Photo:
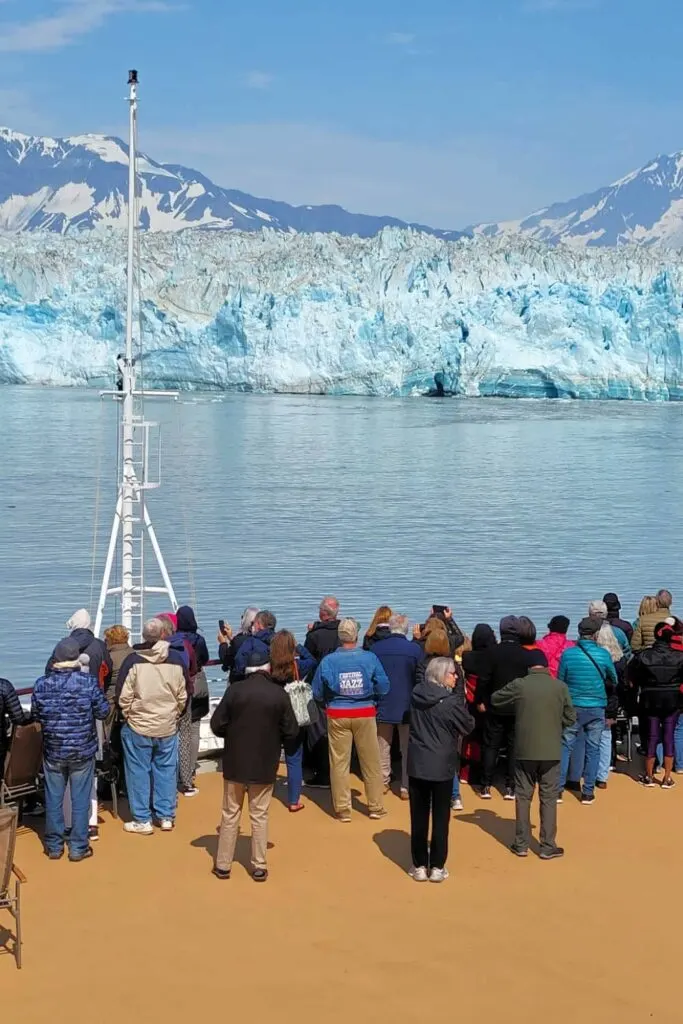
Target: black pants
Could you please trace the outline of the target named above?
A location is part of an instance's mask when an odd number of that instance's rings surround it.
[[[450,820],[450,806],[453,784],[452,780],[435,782],[409,777],[409,790],[411,825],[411,844],[413,865],[417,867],[434,868],[444,868],[448,853],[448,839]],[[432,821],[431,841],[429,841],[429,830],[430,812]]]
[[[515,847],[520,850],[528,849],[531,837],[530,810],[535,788],[538,783],[540,807],[540,841],[542,852],[551,852],[556,846],[557,818],[557,800],[560,778],[560,761],[534,761],[521,759],[516,762],[515,773],[516,808],[516,824]]]
[[[500,750],[505,742],[507,743],[507,753],[505,777],[505,784],[507,788],[514,788],[515,765],[514,750],[514,739],[515,719],[514,715],[505,716],[488,713],[484,729],[484,740],[482,774],[482,786],[491,786]]]

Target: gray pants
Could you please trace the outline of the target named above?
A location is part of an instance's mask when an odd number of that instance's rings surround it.
[[[193,780],[196,763],[196,757],[193,750],[193,724],[191,718],[190,700],[188,706],[179,720],[178,729],[178,788],[181,793],[193,788]]]
[[[540,840],[542,851],[549,852],[556,847],[557,817],[557,799],[560,775],[560,761],[545,761],[517,760],[515,768],[516,823],[515,849],[528,850],[531,838],[530,810],[535,788],[538,783],[540,806]]]

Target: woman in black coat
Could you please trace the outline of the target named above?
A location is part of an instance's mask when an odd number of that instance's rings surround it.
[[[637,653],[629,666],[629,679],[638,690],[641,716],[647,716],[648,728],[645,775],[639,780],[649,789],[655,785],[653,776],[657,745],[661,740],[664,750],[664,776],[661,786],[665,789],[673,788],[676,784],[672,777],[674,758],[674,734],[679,715],[683,706],[683,651],[672,646],[672,642],[680,642],[680,637],[674,631],[675,627],[669,622],[661,622],[655,626],[655,641],[653,646]]]
[[[462,688],[456,689],[458,678],[455,662],[448,657],[436,657],[428,662],[424,679],[416,683],[412,693],[408,755],[409,794],[411,818],[411,841],[413,865],[409,873],[415,881],[442,882],[449,876],[445,867],[448,851],[451,794],[458,761],[458,739],[472,730],[475,722],[466,707]],[[431,836],[429,841],[430,814],[432,823]]]

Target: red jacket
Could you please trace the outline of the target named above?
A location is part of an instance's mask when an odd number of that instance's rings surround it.
[[[561,656],[566,649],[575,646],[575,641],[568,640],[565,634],[559,633],[549,633],[538,642],[538,646],[546,656],[549,670],[552,676],[557,677]]]

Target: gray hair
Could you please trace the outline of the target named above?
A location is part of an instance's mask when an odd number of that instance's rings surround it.
[[[615,664],[621,660],[625,655],[610,624],[604,621],[595,637],[597,644],[607,650]]]
[[[255,619],[259,612],[259,608],[252,606],[246,608],[242,614],[240,624],[240,631],[243,633],[249,633]]]
[[[319,607],[319,616],[321,621],[327,621],[334,620],[338,616],[340,604],[338,600],[333,595],[323,597]]]
[[[253,631],[275,629],[277,624],[276,616],[270,610],[260,610],[253,620],[252,629]]]
[[[667,589],[660,589],[656,596],[657,603],[659,608],[663,608],[670,609],[673,602],[672,594]]]
[[[390,616],[388,623],[389,630],[393,633],[398,633],[403,635],[407,635],[409,627],[409,620],[407,616],[399,613],[395,613]]]
[[[589,602],[588,613],[588,617],[606,620],[607,618],[608,610],[605,602],[601,600],[593,600]]]
[[[456,671],[455,663],[452,658],[442,657],[435,657],[430,660],[426,668],[425,675],[426,681],[439,686],[446,687],[446,678],[448,674]]]
[[[160,619],[155,617],[145,622],[142,632],[143,639],[147,642],[155,643],[165,635],[165,625]]]

